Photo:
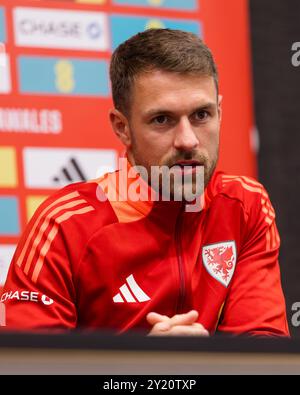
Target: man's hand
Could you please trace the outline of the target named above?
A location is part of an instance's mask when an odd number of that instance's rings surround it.
[[[151,330],[148,335],[153,336],[200,336],[209,337],[209,332],[201,324],[196,322],[198,318],[198,311],[192,310],[187,313],[174,315],[173,317],[167,317],[169,316],[159,314],[154,312],[148,313],[147,318],[148,323],[153,326]]]

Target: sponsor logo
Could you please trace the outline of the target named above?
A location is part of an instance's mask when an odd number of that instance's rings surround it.
[[[5,283],[10,264],[16,247],[17,246],[9,244],[7,245],[1,245],[0,248],[0,288]]]
[[[159,19],[149,19],[146,24],[144,30],[153,29],[162,29],[166,28],[166,27],[163,22]]]
[[[96,22],[91,22],[87,27],[87,32],[90,37],[90,38],[94,39],[98,39],[101,35],[102,33],[102,29],[100,25]]]
[[[25,147],[24,152],[25,184],[27,188],[55,188],[69,184],[72,182],[83,181],[99,177],[109,171],[115,170],[116,166],[117,154],[115,150],[97,149],[79,149],[57,148],[41,148]],[[41,166],[43,170],[40,172]]]
[[[136,282],[133,275],[131,275],[126,278],[126,283],[119,288],[119,292],[113,298],[114,303],[124,303],[125,301],[129,303],[144,302],[149,301],[150,297],[142,290]]]
[[[53,181],[59,185],[66,182],[69,183],[79,181],[87,181],[88,179],[81,168],[76,158],[72,157],[68,161],[67,165],[62,168],[60,172],[59,176],[57,176],[53,177]]]
[[[57,134],[61,133],[63,128],[62,114],[59,110],[51,109],[37,109],[15,108],[0,108],[0,132],[4,132],[9,133],[13,132],[23,133],[46,134]]]
[[[202,249],[202,257],[204,265],[207,270],[209,274],[226,287],[229,285],[235,269],[237,257],[235,241],[227,241],[204,246]]]
[[[19,203],[17,197],[13,196],[6,196],[4,197],[0,197],[0,236],[18,236],[20,231],[19,216]]]
[[[3,7],[0,7],[0,43],[5,43],[6,41],[6,30],[5,15],[5,11]]]
[[[18,186],[17,162],[16,159],[16,150],[14,147],[10,147],[0,147],[0,167],[2,170],[0,173],[0,187],[5,188],[14,188]]]
[[[158,28],[162,27],[187,31],[198,35],[202,38],[202,26],[200,22],[195,20],[169,19],[161,18],[157,19],[137,16],[126,16],[119,14],[115,14],[110,17],[112,36],[112,45],[114,49],[120,44],[133,35],[150,28]]]
[[[101,51],[105,51],[109,49],[108,28],[107,17],[105,13],[99,12],[76,11],[68,10],[69,11],[51,9],[22,7],[17,7],[13,9],[14,21],[14,26],[16,45],[28,47],[56,48]]]
[[[31,302],[42,303],[47,306],[52,304],[54,303],[53,299],[50,298],[46,295],[42,294],[38,292],[25,290],[21,291],[16,290],[18,291],[9,291],[2,294],[0,301],[2,303],[8,300],[28,301]]]
[[[34,214],[37,209],[47,197],[48,196],[42,195],[31,195],[26,197],[26,202],[27,220],[29,221]]]
[[[44,305],[49,305],[53,304],[54,301],[52,301],[54,300],[45,295],[42,295],[41,300]]]
[[[46,57],[34,56],[20,56],[18,59],[18,67],[21,93],[57,94],[79,96],[108,97],[110,94],[108,79],[108,62],[105,60],[92,60],[82,59]]]

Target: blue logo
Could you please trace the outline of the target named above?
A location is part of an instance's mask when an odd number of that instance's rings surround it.
[[[97,39],[101,36],[102,32],[102,29],[98,22],[92,22],[94,23],[90,23],[87,27],[87,32],[90,38],[93,39]]]
[[[18,67],[20,86],[20,92],[26,94],[52,94],[61,95],[82,96],[105,97],[110,96],[108,77],[108,62],[105,60],[98,60],[66,58],[31,56],[20,56],[18,59]]]
[[[5,12],[3,7],[0,7],[0,43],[5,43],[6,41],[6,31],[5,16]]]
[[[146,30],[150,28],[167,28],[181,30],[191,32],[198,35],[202,38],[202,26],[200,22],[195,20],[183,19],[169,19],[153,17],[127,16],[117,14],[113,14],[110,19],[111,23],[112,39],[113,50],[120,44],[132,36],[142,31]]]
[[[197,0],[113,0],[113,3],[119,5],[128,5],[135,6],[152,7],[172,9],[183,10],[193,11],[197,10]]]
[[[16,197],[8,197],[0,196],[0,236],[18,236],[20,232],[19,219],[19,214],[18,201]]]

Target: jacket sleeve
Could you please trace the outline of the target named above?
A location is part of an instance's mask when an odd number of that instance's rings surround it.
[[[39,208],[27,227],[19,243],[15,254],[11,263],[6,282],[0,298],[1,326],[13,330],[67,329],[75,328],[77,322],[76,303],[76,294],[73,283],[73,273],[72,262],[81,252],[83,248],[83,241],[82,232],[78,231],[78,221],[81,215],[88,215],[94,209],[76,193],[65,194],[59,199],[47,201]]]
[[[266,191],[262,189],[261,195],[256,194],[256,199],[251,204],[247,214],[248,218],[234,276],[223,308],[218,327],[218,331],[236,334],[243,334],[259,336],[289,336],[284,295],[282,290],[278,257],[280,244],[280,240],[275,221],[275,213]]]

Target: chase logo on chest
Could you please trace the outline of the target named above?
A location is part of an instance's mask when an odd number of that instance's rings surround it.
[[[226,241],[207,245],[202,247],[202,257],[203,263],[205,267],[209,274],[226,287],[229,285],[235,269],[237,257],[235,241]]]

